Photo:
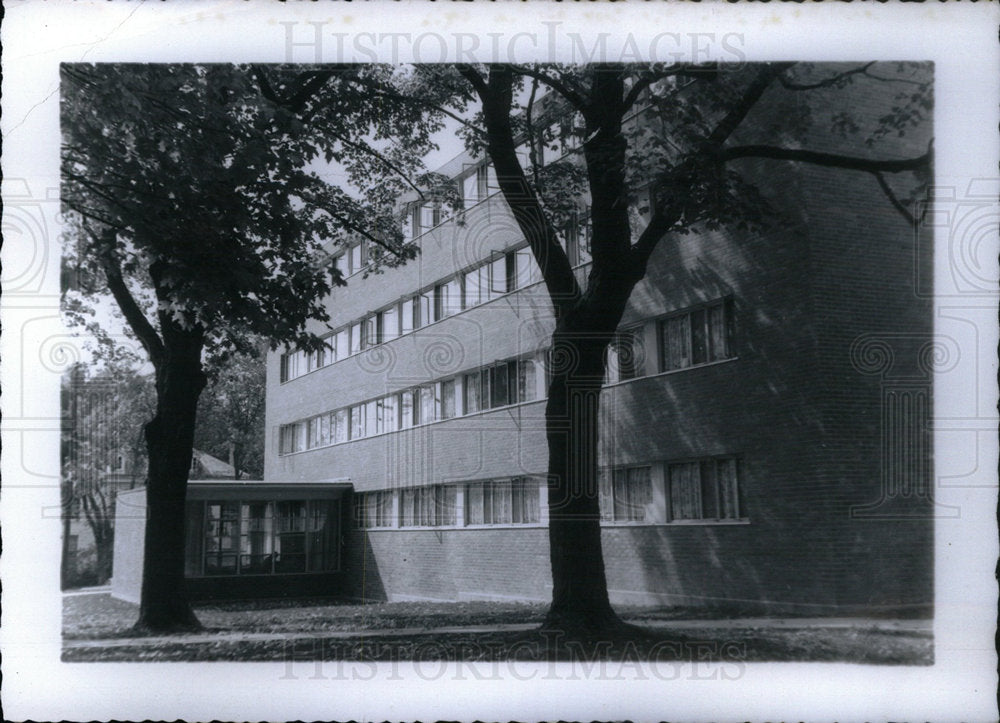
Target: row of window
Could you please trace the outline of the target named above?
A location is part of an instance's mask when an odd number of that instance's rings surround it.
[[[535,359],[526,358],[503,361],[453,377],[430,383],[281,426],[279,432],[279,454],[284,455],[359,439],[518,403],[534,401],[538,398],[537,364]]]
[[[511,479],[472,482],[462,485],[436,485],[404,489],[398,492],[399,509],[394,513],[394,500],[397,493],[385,490],[355,495],[355,520],[358,527],[367,529],[397,527],[433,527],[458,525],[458,492],[460,486],[463,492],[461,525],[537,524],[540,520],[540,480],[531,478],[515,478]]]
[[[538,388],[539,358],[504,361],[454,377],[437,381],[282,426],[279,432],[279,454],[284,455],[359,439],[518,403],[534,401],[542,396]],[[732,300],[724,300],[666,317],[658,323],[660,344],[659,371],[670,371],[732,358]],[[643,376],[646,371],[641,327],[620,331],[609,346],[605,382],[614,383]]]
[[[285,382],[359,353],[367,349],[392,340],[420,328],[539,281],[541,274],[530,250],[526,247],[504,253],[462,274],[443,280],[430,288],[353,322],[323,338],[325,347],[315,352],[294,351],[281,355],[280,381]]]
[[[664,372],[681,369],[733,358],[734,354],[733,338],[734,330],[732,303],[730,298],[669,315],[656,323],[659,348],[657,371]],[[643,376],[646,372],[644,341],[641,326],[619,331],[609,348],[606,369],[606,382],[611,383]]]
[[[529,270],[535,267],[527,249],[521,249],[468,272],[461,277],[438,285],[432,290],[405,300],[341,329],[326,339],[326,348],[312,353],[296,352],[281,356],[281,380],[287,381],[383,342],[389,341],[464,308],[469,308],[535,281]],[[732,358],[734,325],[731,299],[725,299],[669,315],[658,322],[659,354],[658,371],[671,371]],[[613,383],[641,376],[645,373],[645,352],[641,326],[619,332],[608,350],[607,383]],[[526,279],[519,275],[528,268]]]
[[[197,556],[200,567],[190,572],[208,576],[320,572],[337,569],[338,561],[336,548],[337,502],[293,500],[289,501],[208,501],[202,511],[201,553]]]
[[[737,459],[732,456],[668,463],[664,467],[664,495],[659,510],[653,491],[652,467],[647,465],[601,469],[599,480],[599,500],[602,522],[628,522],[729,521],[742,519],[743,511]],[[355,495],[355,522],[359,528],[430,527],[535,524],[541,521],[540,480],[531,478],[508,479],[472,482],[458,485],[436,485],[404,489],[398,492],[383,490]]]

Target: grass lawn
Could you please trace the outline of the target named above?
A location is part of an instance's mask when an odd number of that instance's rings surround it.
[[[668,608],[620,608],[619,613],[642,628],[610,639],[571,641],[536,630],[547,608],[541,604],[481,602],[445,603],[429,602],[350,604],[316,600],[260,601],[253,603],[201,604],[195,610],[205,629],[203,633],[139,639],[128,628],[137,618],[137,606],[101,594],[64,597],[64,661],[207,661],[211,660],[254,661],[492,661],[513,660],[703,661],[723,664],[762,661],[838,661],[877,664],[932,665],[933,641],[929,630],[898,629],[859,619],[856,624],[786,623],[775,627],[759,620],[692,620],[691,611]],[[441,628],[474,628],[480,628],[441,632]]]

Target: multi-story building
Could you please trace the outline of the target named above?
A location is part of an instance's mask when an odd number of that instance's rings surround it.
[[[932,516],[929,421],[931,386],[926,361],[932,330],[930,302],[916,284],[928,251],[866,174],[778,161],[744,161],[743,170],[758,181],[780,212],[765,232],[707,232],[663,241],[634,292],[609,357],[600,436],[602,535],[612,601],[815,612],[928,605],[932,602]],[[453,216],[434,204],[412,205],[407,232],[419,240],[420,256],[405,266],[367,276],[366,247],[358,243],[337,259],[348,281],[329,298],[330,326],[314,326],[329,344],[322,353],[276,352],[268,358],[266,483],[192,492],[189,570],[194,594],[333,594],[366,599],[548,599],[551,591],[547,529],[545,406],[547,345],[555,322],[535,264],[486,164],[465,155],[440,170],[459,181],[465,209]],[[582,221],[565,229],[564,243],[582,278],[588,268],[588,229]]]

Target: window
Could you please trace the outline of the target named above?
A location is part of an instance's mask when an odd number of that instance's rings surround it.
[[[345,328],[338,331],[334,336],[334,349],[335,359],[339,360],[347,358],[351,354],[349,339],[349,329]]]
[[[350,248],[347,253],[349,261],[349,271],[352,275],[361,271],[368,265],[368,259],[367,248],[364,243],[358,243]]]
[[[463,384],[465,400],[464,409],[466,414],[474,413],[484,409],[482,401],[483,401],[482,389],[483,373],[478,371],[464,375]]]
[[[340,409],[330,414],[331,438],[332,443],[340,443],[348,441],[349,437],[348,421],[349,413],[347,409]]]
[[[364,438],[365,430],[365,405],[357,405],[349,409],[350,427],[350,440]]]
[[[416,230],[416,226],[414,222],[414,207],[409,205],[405,207],[401,223],[401,230],[404,243],[413,240],[419,234]]]
[[[533,359],[524,359],[518,361],[518,402],[529,402],[536,400],[536,371],[535,364]]]
[[[539,484],[537,480],[523,479],[485,481],[467,484],[465,491],[465,525],[494,524],[529,524],[539,522],[540,509]]]
[[[334,528],[337,518],[333,502],[322,500],[308,501],[209,501],[205,506],[203,569],[205,575],[227,575],[317,572],[336,569],[337,558],[333,545],[337,537]]]
[[[383,433],[393,431],[397,429],[397,398],[394,394],[376,401],[376,428],[375,433]]]
[[[712,458],[678,463],[667,464],[667,482],[668,488],[667,501],[670,520],[708,520],[741,519],[740,490],[737,459],[733,458]]]
[[[372,400],[363,405],[365,409],[364,436],[368,437],[373,436],[378,433],[379,407],[377,400]]]
[[[606,521],[624,521],[641,522],[647,519],[646,506],[652,502],[652,494],[650,466],[622,467],[609,470],[601,470],[599,481],[599,491],[601,518]]]
[[[429,385],[415,390],[415,393],[419,393],[419,409],[417,422],[423,424],[435,421],[437,417],[438,402],[437,397],[437,385]]]
[[[400,334],[406,334],[414,330],[419,324],[415,317],[415,313],[418,309],[414,299],[410,298],[400,303],[400,317],[399,321],[400,329]]]
[[[325,364],[326,352],[326,348],[324,347],[306,355],[307,367],[307,373],[323,367]]]
[[[350,340],[349,349],[350,355],[358,354],[362,349],[362,322],[358,322],[351,325],[349,331]]]
[[[375,314],[364,319],[361,323],[361,349],[367,349],[377,345],[379,343],[378,324],[378,320]]]
[[[386,309],[378,314],[378,337],[380,342],[385,342],[390,341],[396,338],[400,335],[400,328],[399,324],[400,320],[399,309],[398,305]]]
[[[249,502],[241,504],[240,571],[246,574],[268,574],[273,572],[274,535],[273,524],[273,502]]]
[[[514,280],[514,288],[519,289],[541,281],[541,273],[533,254],[530,248],[523,248],[514,252],[515,261]]]
[[[393,497],[393,492],[387,490],[359,494],[355,496],[355,517],[358,527],[364,529],[392,527],[393,523],[392,517]]]
[[[533,359],[505,361],[477,371],[465,374],[463,378],[465,409],[465,413],[469,414],[511,404],[536,400],[536,371]]]
[[[510,361],[491,367],[489,371],[489,382],[491,390],[491,406],[496,407],[509,405],[517,402],[517,361]]]
[[[435,294],[434,290],[429,290],[416,296],[414,301],[417,305],[414,314],[414,323],[416,328],[427,325],[436,321],[440,318],[436,314],[437,309],[434,302]]]
[[[400,429],[406,429],[414,426],[418,422],[417,415],[417,406],[415,402],[415,397],[419,390],[408,390],[401,393],[399,405],[400,413]]]
[[[279,434],[279,454],[283,455],[301,451],[305,448],[305,425],[300,422],[281,426]]]
[[[726,359],[732,358],[732,300],[725,300],[668,317],[660,322],[661,348],[661,367],[664,372]]]
[[[499,255],[490,262],[464,274],[464,308],[468,309],[479,304],[495,299],[513,289],[511,282],[515,273],[515,266],[514,253]]]
[[[485,197],[485,188],[480,189],[480,170],[484,167],[480,166],[475,168],[469,173],[462,177],[460,184],[464,207],[468,209],[477,204]],[[483,186],[486,186],[484,181]]]
[[[237,551],[240,540],[239,531],[239,517],[240,511],[238,502],[208,503],[206,513],[204,571],[206,575],[230,575],[237,573]]]
[[[490,266],[486,265],[475,269],[469,272],[464,275],[464,307],[468,309],[488,300],[489,296],[488,292],[490,284],[489,279]]]
[[[336,256],[333,260],[334,269],[340,274],[341,278],[345,278],[350,275],[349,266],[349,258],[347,253]]]
[[[400,496],[400,526],[406,527],[417,526],[447,526],[456,524],[456,488],[452,486],[435,485],[428,487],[421,487],[402,490]]]
[[[419,206],[419,220],[420,232],[422,233],[433,228],[442,222],[442,218],[441,209],[439,204],[429,203]]]
[[[322,415],[308,420],[307,443],[307,448],[315,448],[331,444],[330,429],[330,415]]]
[[[458,313],[462,310],[461,285],[459,278],[455,278],[435,287],[435,320],[439,320],[451,315]]]
[[[282,382],[290,381],[310,371],[310,358],[312,355],[300,350],[292,352],[287,352],[281,356],[281,362],[280,377]]]
[[[638,328],[619,332],[609,346],[607,352],[606,383],[614,383],[643,376],[644,372],[643,365],[644,354],[642,344],[642,329]]]
[[[440,385],[441,392],[440,419],[448,419],[456,416],[457,412],[456,401],[456,379],[450,379],[441,382]]]

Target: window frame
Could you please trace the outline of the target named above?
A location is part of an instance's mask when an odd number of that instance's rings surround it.
[[[666,519],[668,523],[684,524],[722,524],[749,521],[745,514],[746,506],[744,496],[745,471],[742,456],[731,454],[704,457],[670,460],[664,463],[664,492]],[[680,516],[675,513],[675,496],[671,471],[676,468],[694,466],[698,471],[698,478],[692,487],[697,491],[699,516]],[[723,494],[721,478],[719,472],[721,464],[728,464],[732,472],[730,479],[732,489]],[[705,488],[709,485],[713,486],[712,500],[715,506],[715,515],[710,515],[706,509]],[[735,515],[722,516],[724,499],[731,495],[730,501],[735,503]],[[709,480],[705,478],[705,468],[710,465],[713,471]]]
[[[736,352],[735,306],[732,295],[687,307],[656,319],[658,367],[659,373],[674,372],[728,361],[738,358]],[[670,365],[671,351],[668,347],[669,339],[669,325],[679,320],[686,320],[686,337],[683,341],[688,355],[688,363],[675,366]],[[715,337],[711,323],[713,309],[721,309],[724,355],[712,358],[711,345]],[[704,342],[704,360],[695,362],[697,344],[695,328],[695,317],[701,315],[701,337]]]
[[[217,499],[201,500],[199,546],[197,553],[197,577],[213,578],[319,574],[327,574],[340,571],[341,563],[337,541],[341,531],[340,499],[242,499]],[[264,553],[270,560],[270,571],[244,572],[245,558],[254,557],[254,552],[243,553],[243,541],[256,531],[243,522],[257,519],[268,521],[265,532],[268,536],[268,552]],[[285,554],[297,557],[299,553],[282,553],[277,542],[280,534],[302,534],[302,570],[276,570],[280,555]],[[303,515],[292,519],[302,519],[302,530],[280,531],[278,510],[280,504],[302,504]],[[209,549],[210,529],[212,523],[219,523],[217,538],[230,537],[236,541],[231,549]],[[231,555],[235,558],[232,572],[208,572],[208,560],[211,555],[219,559]],[[316,553],[313,526],[317,510],[323,510],[324,526],[318,532],[324,536],[320,543],[321,550]],[[262,517],[245,517],[245,507],[263,504],[268,512]],[[223,509],[226,505],[235,508],[235,514],[228,518],[223,516]],[[231,523],[230,534],[223,536],[224,522]],[[212,506],[219,506],[219,517],[213,517],[210,511]],[[324,561],[321,569],[313,569],[313,562],[317,559]]]

